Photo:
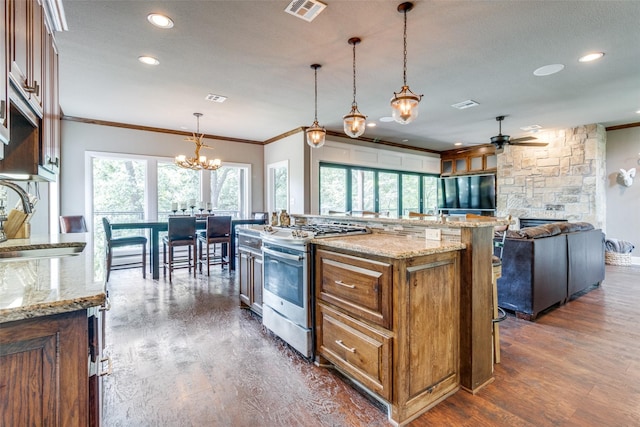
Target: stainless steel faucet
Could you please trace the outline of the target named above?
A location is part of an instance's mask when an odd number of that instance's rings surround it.
[[[33,206],[29,199],[28,193],[21,187],[14,183],[9,181],[4,180],[0,180],[0,185],[5,186],[9,188],[14,190],[18,194],[21,199],[23,207],[23,210],[25,214],[31,213]],[[3,224],[7,217],[3,215],[0,215],[0,242],[6,241],[7,239],[6,233],[4,231]]]

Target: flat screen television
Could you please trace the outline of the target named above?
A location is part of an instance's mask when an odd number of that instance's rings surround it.
[[[438,189],[438,209],[492,210],[496,209],[495,175],[491,174],[485,175],[474,175],[440,178]]]

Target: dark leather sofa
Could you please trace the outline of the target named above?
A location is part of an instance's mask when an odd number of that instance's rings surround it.
[[[585,290],[599,285],[604,278],[604,236],[602,231],[587,223],[578,223],[558,222],[508,232],[505,242],[502,263],[502,277],[497,281],[498,293],[498,306],[515,313],[517,317],[529,320],[535,320],[539,313],[555,305],[561,305]]]

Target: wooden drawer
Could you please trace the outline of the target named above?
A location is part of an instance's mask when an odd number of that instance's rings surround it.
[[[385,263],[323,250],[318,250],[316,268],[317,298],[335,305],[358,317],[389,329],[391,329],[391,296],[392,265]]]
[[[319,311],[319,330],[317,334],[317,344],[318,352],[325,358],[386,400],[391,400],[392,377],[391,373],[392,361],[392,337],[390,333],[385,334],[372,328],[321,303],[318,307]]]

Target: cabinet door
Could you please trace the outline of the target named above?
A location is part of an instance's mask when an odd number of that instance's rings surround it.
[[[263,301],[262,294],[263,283],[262,279],[263,269],[263,263],[262,256],[258,255],[254,255],[253,260],[253,265],[252,272],[253,282],[252,307],[258,314],[262,314],[262,305]]]
[[[88,421],[87,406],[88,387],[87,382],[88,375],[87,352],[88,347],[86,311],[82,310],[75,312],[3,324],[0,330],[0,401],[4,407],[0,414],[0,426],[11,426],[36,425],[38,426],[55,425],[86,427]]]
[[[60,137],[59,132],[60,109],[59,104],[58,81],[58,54],[53,37],[49,32],[45,32],[45,78],[43,86],[45,89],[43,95],[43,111],[40,165],[44,168],[54,173],[58,173],[59,167]]]
[[[408,346],[406,353],[409,357],[407,368],[411,370],[408,393],[409,399],[424,399],[428,401],[444,394],[459,384],[459,309],[460,305],[457,258],[446,259],[443,255],[440,260],[429,263],[408,266],[406,275],[407,305],[402,309],[408,312],[407,334],[406,338]]]
[[[11,37],[9,43],[10,76],[33,106],[41,113],[42,111],[41,91],[40,87],[43,73],[42,68],[42,52],[44,28],[44,19],[43,10],[36,0],[9,0],[10,25],[9,26]]]
[[[7,50],[8,40],[8,4],[7,0],[0,0],[0,21],[4,23],[2,30],[0,30],[0,143],[8,143],[9,139],[9,123],[8,116],[9,112],[8,95],[8,54]],[[2,157],[3,147],[0,147],[0,159]]]
[[[239,249],[239,271],[240,293],[240,300],[241,304],[247,307],[251,307],[250,291],[251,293],[251,284],[250,280],[251,272],[251,254],[250,252]]]

